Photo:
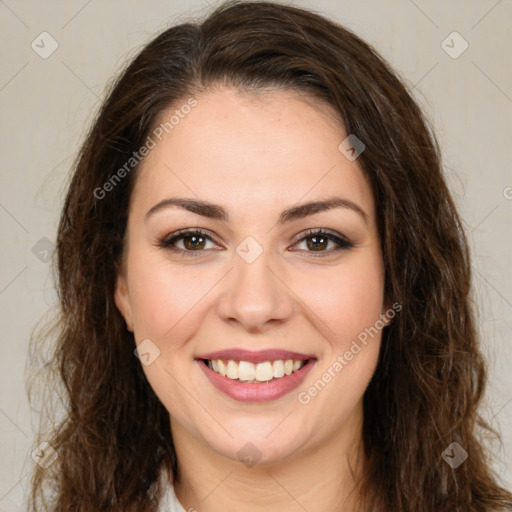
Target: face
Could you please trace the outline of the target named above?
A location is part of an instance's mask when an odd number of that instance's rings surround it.
[[[114,299],[139,347],[140,360],[150,384],[170,414],[172,432],[182,432],[208,450],[234,460],[242,458],[245,450],[265,463],[282,460],[327,444],[361,424],[362,397],[377,364],[385,307],[383,301],[384,271],[372,191],[358,163],[338,148],[347,135],[328,106],[313,103],[287,90],[251,96],[225,88],[196,97],[197,103],[150,152],[138,172],[131,199],[122,272],[118,276]]]

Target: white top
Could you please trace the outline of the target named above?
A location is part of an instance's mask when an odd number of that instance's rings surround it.
[[[160,484],[163,488],[162,497],[159,504],[158,512],[187,512],[178,500],[176,495],[168,472],[164,469],[162,469],[159,476]]]
[[[174,487],[169,484],[166,488],[161,500],[159,507],[158,512],[186,512],[184,508],[178,500],[174,491]]]

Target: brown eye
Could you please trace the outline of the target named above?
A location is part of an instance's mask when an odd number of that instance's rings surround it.
[[[328,245],[329,240],[327,237],[323,236],[311,236],[313,237],[308,237],[306,240],[306,244],[308,248],[314,251],[321,250],[325,249]]]
[[[211,248],[220,249],[218,245],[214,243],[210,236],[207,234],[197,230],[183,230],[167,237],[159,242],[161,247],[171,251],[185,255],[199,255]],[[210,243],[212,247],[208,247],[208,243]]]
[[[204,249],[204,244],[205,246],[206,241],[205,237],[201,236],[193,235],[186,235],[181,238],[183,239],[185,248],[189,250],[202,249]]]
[[[299,248],[299,250],[304,250],[305,252],[318,253],[319,256],[326,255],[342,250],[346,250],[355,246],[342,236],[337,234],[322,230],[313,230],[306,233],[295,245],[300,247],[300,244],[305,244],[305,248]]]

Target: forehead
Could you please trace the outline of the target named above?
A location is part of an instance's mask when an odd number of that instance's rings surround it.
[[[162,113],[157,123],[160,127],[174,115],[172,127],[148,154],[139,170],[132,200],[137,205],[148,207],[166,196],[175,195],[194,197],[227,205],[228,209],[243,209],[246,213],[261,214],[261,210],[293,204],[301,200],[323,199],[328,196],[341,195],[361,204],[372,218],[374,214],[373,199],[366,176],[356,161],[350,161],[338,147],[347,135],[337,112],[330,106],[311,97],[286,90],[250,94],[226,88],[195,96],[196,107],[181,110],[180,106],[187,104],[187,98]]]

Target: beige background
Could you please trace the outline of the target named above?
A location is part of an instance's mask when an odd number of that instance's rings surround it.
[[[0,246],[0,308],[2,332],[0,367],[0,512],[23,510],[23,494],[33,462],[29,454],[34,448],[33,425],[25,393],[24,380],[28,339],[33,326],[55,301],[50,265],[44,256],[54,241],[59,212],[72,159],[104,95],[105,88],[121,65],[158,31],[189,17],[200,16],[211,9],[206,1],[74,0],[70,1],[0,0],[1,65],[0,84],[1,133],[0,216],[2,239]],[[511,0],[414,0],[319,0],[315,2],[297,1],[293,4],[312,7],[342,23],[376,46],[414,89],[414,93],[435,125],[443,150],[447,174],[470,237],[474,259],[474,283],[480,306],[484,350],[489,360],[490,380],[485,415],[502,434],[504,442],[496,468],[508,486],[512,489],[512,274],[510,270],[512,203],[511,143],[512,123],[512,70],[510,65],[512,5]],[[30,45],[45,30],[59,43],[56,51],[44,60]],[[455,30],[470,46],[457,58],[450,57],[440,45]],[[451,53],[462,49],[463,40],[450,36]]]

